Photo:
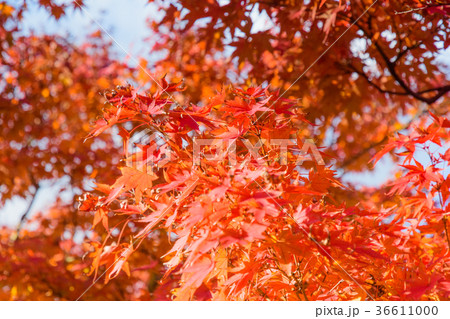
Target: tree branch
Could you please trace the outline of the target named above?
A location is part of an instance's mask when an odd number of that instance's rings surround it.
[[[359,152],[355,155],[353,157],[349,158],[342,163],[341,167],[344,168],[351,164],[373,148],[378,146],[382,144],[388,140],[388,135],[386,135],[383,139],[377,142],[370,145]],[[409,128],[412,123],[418,118],[425,114],[429,110],[425,109],[424,108],[421,112],[417,112],[417,114],[401,128],[398,131],[404,130]]]
[[[447,241],[448,247],[450,250],[450,240],[449,233],[447,227],[447,216],[444,216],[443,221],[445,233]]]
[[[422,43],[423,45],[422,41],[421,41],[411,46],[407,46],[406,49],[402,50],[396,57],[395,59],[395,63],[396,63],[407,53],[412,50],[418,48]]]
[[[410,95],[406,92],[398,92],[394,91],[386,90],[382,88],[371,80],[369,78],[367,74],[362,71],[358,70],[356,67],[351,64],[348,64],[347,67],[348,67],[353,71],[364,78],[368,83],[380,92],[383,93],[395,95]]]
[[[429,4],[423,7],[413,8],[411,8],[408,10],[398,12],[396,11],[395,13],[396,15],[409,13],[412,12],[418,11],[430,8],[437,7],[443,7],[450,6],[450,3],[444,3],[440,4]]]
[[[22,215],[18,225],[16,229],[16,239],[18,238],[19,234],[20,231],[27,217],[31,211],[31,209],[37,197],[38,192],[40,188],[39,184],[35,184],[35,190],[32,196],[32,198],[27,208],[23,214]]]
[[[413,91],[405,81],[399,75],[396,70],[396,63],[398,60],[399,55],[404,55],[403,51],[398,54],[394,63],[386,54],[377,40],[373,40],[373,37],[360,23],[356,22],[355,25],[359,27],[359,28],[373,44],[384,61],[389,72],[398,84],[402,87],[406,94],[412,96],[418,100],[426,103],[430,105],[437,101],[441,97],[445,94],[450,91],[450,85],[446,85],[438,88],[434,88],[421,91],[417,92]],[[432,97],[427,98],[422,95],[424,93],[431,92],[434,91],[439,91]],[[399,94],[398,92],[394,94]]]
[[[341,167],[344,168],[348,166],[364,155],[366,153],[375,147],[376,147],[382,144],[388,140],[388,136],[386,135],[383,139],[378,142],[372,144],[362,150],[355,155],[350,158],[349,158],[342,163]]]

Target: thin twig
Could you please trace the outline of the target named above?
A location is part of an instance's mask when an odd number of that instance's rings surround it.
[[[363,149],[361,151],[350,158],[346,160],[342,163],[341,168],[344,168],[348,166],[357,160],[361,157],[366,153],[376,147],[384,143],[388,140],[388,135],[385,135],[382,140],[378,141],[379,142],[374,143]],[[423,109],[422,111],[415,113],[417,114],[401,128],[395,131],[398,132],[404,130],[409,129],[412,123],[419,118],[429,111],[427,109]]]
[[[447,242],[449,248],[450,250],[450,240],[449,233],[447,227],[447,216],[444,216],[443,219],[444,228],[446,236]]]
[[[27,217],[31,211],[33,205],[37,197],[38,192],[40,188],[39,184],[34,184],[35,190],[32,196],[32,198],[27,208],[23,214],[22,215],[18,225],[16,229],[16,234],[15,241],[19,236],[20,231],[24,224]]]
[[[408,9],[410,10],[400,11],[401,12],[395,11],[395,13],[396,15],[409,13],[412,12],[418,11],[435,7],[441,7],[450,6],[450,3],[445,3],[439,4],[440,3],[436,4],[430,4],[423,7],[413,8]]]
[[[409,95],[420,101],[427,103],[429,105],[433,104],[443,96],[450,92],[450,85],[447,84],[440,87],[431,88],[415,92],[403,79],[397,71],[397,61],[407,52],[417,47],[414,45],[401,52],[395,57],[393,63],[376,39],[374,39],[371,29],[371,17],[369,13],[368,30],[361,25],[357,20],[353,21],[352,17],[342,16],[342,18],[352,23],[358,27],[372,43],[384,62],[391,75],[396,82],[405,92],[398,92],[386,90],[377,85],[369,79],[368,75],[360,74],[364,72],[358,70],[353,66],[349,67],[367,80],[369,84],[373,86],[382,93],[397,95]],[[436,92],[434,96],[428,97],[423,96],[424,93],[428,93],[431,92]],[[445,5],[450,5],[450,4],[443,4]]]

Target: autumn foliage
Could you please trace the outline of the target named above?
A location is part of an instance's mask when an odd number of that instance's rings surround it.
[[[449,5],[436,1],[228,1],[162,1],[159,20],[150,23],[152,51],[161,53],[156,61],[141,59],[137,68],[118,61],[106,39],[97,31],[81,46],[54,35],[22,35],[20,29],[27,2],[14,7],[0,1],[1,36],[0,127],[0,194],[3,204],[14,197],[28,198],[31,203],[17,228],[0,228],[0,299],[5,300],[441,300],[450,300],[450,164],[449,86],[440,55],[449,45]],[[69,180],[50,209],[30,216],[30,207],[45,183],[54,183],[64,178]],[[382,186],[368,187],[344,179],[349,172],[373,172],[374,167],[388,167],[390,159],[396,171]],[[57,20],[72,7],[79,11],[82,1],[57,4],[50,0],[39,2]],[[270,21],[270,27],[257,26],[263,20]],[[70,200],[64,199],[64,192],[70,192]]]

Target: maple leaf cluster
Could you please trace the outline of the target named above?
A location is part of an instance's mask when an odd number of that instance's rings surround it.
[[[179,275],[171,296],[180,300],[298,300],[369,299],[388,300],[428,298],[445,300],[449,293],[446,267],[449,246],[446,219],[449,208],[449,176],[443,178],[441,164],[448,168],[449,150],[444,154],[430,154],[432,161],[428,168],[416,161],[411,165],[415,148],[433,143],[441,146],[448,141],[450,123],[447,119],[432,115],[433,122],[424,129],[417,128],[411,135],[392,139],[374,159],[378,159],[390,150],[406,148],[400,155],[405,157],[405,174],[394,182],[382,205],[349,205],[339,197],[344,187],[331,167],[311,160],[300,165],[294,160],[280,165],[278,148],[264,144],[255,152],[249,152],[241,142],[245,139],[254,145],[266,138],[295,137],[302,139],[307,127],[311,126],[293,100],[278,98],[278,93],[257,87],[246,89],[234,88],[224,89],[204,103],[182,107],[170,98],[182,88],[164,81],[155,93],[140,94],[129,85],[107,94],[110,106],[104,110],[104,117],[98,120],[90,136],[94,136],[108,128],[121,123],[125,146],[134,132],[144,128],[161,133],[173,152],[171,160],[159,165],[164,159],[158,153],[162,145],[140,157],[143,161],[137,163],[135,154],[128,154],[126,147],[121,174],[111,186],[100,184],[82,202],[80,209],[94,211],[96,223],[101,222],[111,235],[114,231],[107,222],[110,216],[122,216],[123,228],[118,238],[107,238],[96,251],[93,269],[106,264],[106,281],[117,276],[121,270],[129,274],[128,258],[149,238],[162,230],[174,244],[164,255],[165,274],[160,283],[172,282],[171,273]],[[218,139],[233,140],[236,144],[237,165],[230,165],[226,155],[221,157],[202,157],[197,166],[191,155],[197,139]],[[132,239],[122,240],[124,228]],[[334,292],[333,287],[343,278],[344,282]],[[126,130],[126,123],[136,123],[131,130]],[[151,157],[152,166],[148,168],[145,160]],[[208,146],[204,152],[215,153]]]
[[[0,2],[0,207],[20,197],[30,201],[17,227],[0,226],[0,300],[449,300],[450,201],[448,96],[450,89],[440,53],[449,46],[449,5],[441,1],[409,1],[243,0],[219,1],[175,0],[150,1],[160,17],[148,23],[151,60],[140,59],[137,69],[119,61],[100,31],[91,35],[80,45],[60,36],[23,33],[23,22],[32,5],[45,10],[56,21],[77,10],[84,15],[84,0]],[[381,159],[391,159],[397,167],[388,183],[375,188],[343,182],[351,171],[370,172]],[[47,186],[66,181],[49,207],[31,215],[32,208]],[[124,82],[142,85],[139,90]]]
[[[92,216],[79,214],[74,201],[85,188],[91,176],[109,177],[98,171],[99,167],[114,166],[120,159],[119,146],[115,145],[109,135],[105,134],[95,141],[82,142],[91,129],[90,122],[101,110],[103,101],[98,92],[122,82],[119,78],[132,76],[132,69],[112,57],[108,43],[98,34],[93,34],[84,45],[76,45],[59,36],[49,35],[23,34],[21,30],[23,17],[27,10],[26,2],[22,4],[0,1],[0,73],[0,207],[17,198],[29,199],[30,204],[24,213],[12,204],[12,209],[1,212],[3,219],[5,214],[17,214],[21,220],[18,227],[0,226],[0,300],[75,300],[93,283],[89,276],[89,265],[85,255],[89,253],[90,245],[83,245],[83,241],[103,235],[92,231]],[[91,287],[83,297],[98,300],[150,299],[150,292],[156,289],[154,282],[159,277],[158,265],[154,263],[154,272],[135,271],[137,281],[131,280],[116,284],[110,289],[97,284]],[[51,195],[46,187],[50,184],[68,177],[70,181],[54,193],[56,200],[36,215],[29,214],[38,197]],[[137,264],[145,269],[148,264],[147,254],[144,259]],[[157,245],[152,245],[153,253],[158,256]]]
[[[440,11],[449,10],[450,6],[440,1],[378,1],[360,0],[348,2],[342,1],[288,1],[254,0],[222,2],[218,1],[169,0],[156,2],[163,18],[150,25],[157,37],[150,37],[155,43],[151,52],[159,51],[163,57],[154,64],[161,75],[167,73],[185,78],[187,87],[186,95],[193,103],[209,98],[224,82],[257,86],[264,83],[287,92],[288,96],[299,99],[306,115],[311,122],[319,121],[321,125],[315,135],[317,144],[330,146],[327,153],[339,159],[337,165],[346,170],[365,171],[369,160],[375,155],[377,148],[387,142],[387,138],[400,129],[408,129],[411,123],[402,121],[402,116],[420,116],[429,107],[435,114],[445,114],[449,107],[443,98],[450,90],[440,56],[441,48],[449,48],[450,19]],[[407,11],[419,7],[425,10]]]

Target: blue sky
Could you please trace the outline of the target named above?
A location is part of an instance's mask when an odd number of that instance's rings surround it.
[[[142,55],[147,56],[151,46],[147,38],[151,35],[146,24],[147,19],[159,20],[160,18],[155,5],[149,5],[146,0],[85,0],[86,11],[69,11],[67,15],[58,21],[50,18],[47,12],[36,5],[32,5],[25,15],[23,24],[25,33],[33,32],[38,34],[47,33],[56,33],[72,39],[76,42],[82,42],[87,35],[99,29],[99,24],[116,40],[114,47],[119,59],[126,59],[128,52],[131,56],[138,57]],[[374,186],[379,185],[392,176],[394,168],[390,159],[383,159],[376,167],[374,171],[361,173],[347,173],[344,179],[361,185]],[[27,201],[16,198],[6,204],[4,208],[0,210],[0,225],[5,224],[12,226],[16,225],[22,213],[28,205]],[[44,209],[53,202],[58,191],[64,184],[64,180],[42,189],[32,210],[34,212]],[[267,24],[261,16],[257,21],[255,28],[266,28]],[[450,50],[448,50],[442,59],[450,62]],[[9,0],[13,6],[17,1]]]
[[[99,25],[112,35],[117,42],[130,53],[134,55],[139,55],[149,51],[144,39],[150,35],[146,22],[147,18],[158,19],[157,9],[155,5],[149,5],[146,0],[129,0],[125,1],[121,0],[85,0],[86,7],[85,11],[75,10],[77,11],[69,10],[66,16],[57,21],[49,17],[45,9],[40,8],[36,5],[32,5],[25,15],[23,23],[25,33],[32,30],[37,34],[48,33],[55,33],[73,38],[76,42],[82,42],[87,35],[99,29]],[[116,45],[116,51],[121,58],[125,58],[127,54]]]

